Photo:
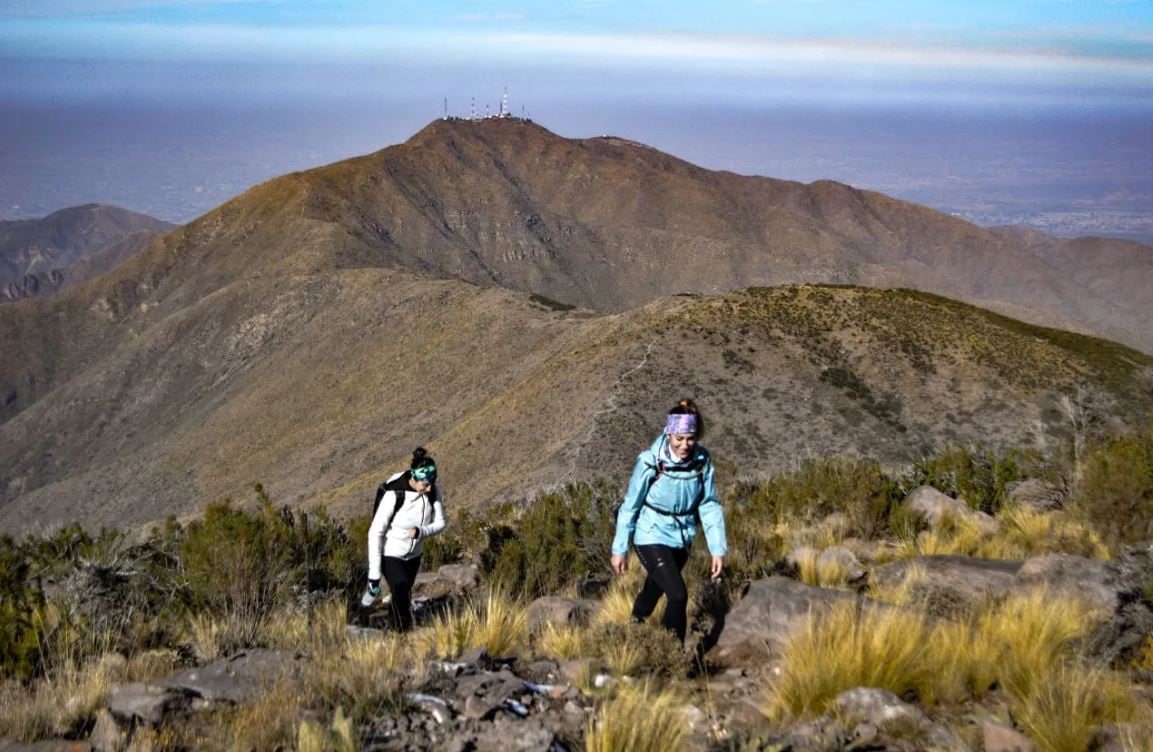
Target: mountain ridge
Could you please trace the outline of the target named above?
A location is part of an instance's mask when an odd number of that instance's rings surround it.
[[[711,172],[653,149],[612,139],[567,140],[527,123],[445,121],[376,153],[270,180],[163,236],[110,272],[52,296],[0,305],[0,345],[22,357],[0,360],[0,527],[19,529],[81,517],[85,523],[138,523],[188,512],[261,481],[279,500],[354,510],[375,480],[423,443],[453,468],[454,499],[469,507],[592,474],[621,477],[671,401],[691,393],[711,412],[711,448],[752,473],[779,469],[816,453],[876,454],[897,462],[934,443],[976,441],[1002,445],[1051,441],[1062,431],[1054,401],[1080,389],[1097,396],[1103,418],[1119,423],[1140,419],[1153,400],[1147,355],[1106,341],[1014,322],[928,292],[781,285],[797,277],[902,287],[909,278],[933,281],[985,259],[991,267],[967,281],[970,298],[1090,329],[1086,311],[1056,304],[1092,298],[1038,256],[1038,249],[921,207],[827,181],[805,184]],[[1089,310],[1106,322],[1133,316],[1121,308]],[[1022,297],[1002,301],[997,294],[1022,279]]]

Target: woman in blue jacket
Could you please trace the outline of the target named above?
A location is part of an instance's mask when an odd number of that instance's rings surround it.
[[[624,501],[618,513],[611,562],[615,573],[622,574],[627,570],[627,551],[631,541],[648,575],[631,613],[636,620],[644,620],[653,612],[661,595],[667,598],[662,624],[683,642],[686,633],[688,593],[681,572],[687,560],[699,517],[712,556],[711,577],[716,580],[720,575],[727,550],[723,512],[715,487],[713,465],[708,451],[696,442],[703,431],[703,421],[695,404],[690,400],[681,400],[668,414],[664,433],[638,457]]]

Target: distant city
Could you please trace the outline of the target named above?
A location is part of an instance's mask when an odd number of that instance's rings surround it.
[[[772,110],[714,110],[611,106],[594,109],[548,100],[530,108],[536,122],[569,138],[614,135],[639,141],[705,167],[803,181],[832,179],[933,207],[983,226],[1020,225],[1060,236],[1102,235],[1153,242],[1153,141],[1147,119],[1139,114],[959,113],[885,109],[784,108]],[[339,109],[297,107],[197,110],[102,102],[0,110],[0,220],[42,216],[60,208],[94,201],[118,205],[174,222],[187,222],[265,179],[381,149],[404,140],[437,117],[526,115],[524,103],[510,106],[506,94],[492,102],[435,100],[387,107],[370,101]]]

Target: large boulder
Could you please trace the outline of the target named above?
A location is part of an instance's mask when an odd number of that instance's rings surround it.
[[[1081,599],[1093,607],[1107,613],[1114,612],[1119,604],[1119,592],[1120,586],[1115,569],[1110,562],[1067,554],[1047,554],[1028,559],[1021,566],[1017,574],[1018,586],[1023,589],[1043,586],[1065,595]]]
[[[1146,544],[1129,549],[1108,566],[1109,572],[1113,575],[1118,605],[1114,612],[1087,639],[1086,648],[1089,653],[1107,663],[1116,666],[1126,665],[1139,655],[1145,641],[1153,632],[1153,544]]]
[[[434,572],[422,572],[418,574],[414,584],[413,598],[434,601],[471,594],[479,585],[481,576],[478,565],[472,562],[443,565]]]
[[[1065,504],[1066,492],[1057,486],[1040,479],[1029,479],[1009,484],[1006,488],[1005,503],[1010,506],[1019,506],[1028,508],[1038,512],[1049,512],[1060,508]]]
[[[837,604],[854,602],[858,597],[851,592],[812,587],[788,578],[779,576],[756,581],[750,584],[747,592],[726,617],[724,628],[710,657],[721,665],[737,665],[750,660],[762,659],[770,655],[779,655],[792,635],[805,624],[810,615],[825,611]]]
[[[599,602],[592,600],[563,598],[554,596],[546,596],[533,601],[527,608],[527,618],[529,629],[535,632],[548,625],[560,627],[565,626],[585,625],[599,606]]]
[[[1003,598],[1018,586],[1017,573],[1021,566],[1020,562],[985,559],[950,555],[935,555],[894,562],[876,568],[871,574],[872,583],[887,590],[907,582],[910,598],[934,616],[956,616],[975,611],[989,600]]]
[[[117,723],[133,728],[138,725],[156,727],[164,725],[175,715],[187,711],[191,705],[189,695],[183,690],[141,683],[114,684],[110,689],[108,699],[108,711]]]
[[[837,715],[843,722],[876,729],[881,739],[889,735],[913,738],[907,739],[893,739],[899,746],[901,741],[910,741],[922,746],[916,748],[948,750],[960,752],[969,748],[950,729],[934,722],[920,709],[903,701],[892,692],[884,689],[865,687],[860,687],[840,693],[835,700]],[[890,749],[891,745],[881,745],[873,748]]]
[[[179,672],[162,683],[163,687],[181,691],[205,702],[225,702],[235,704],[245,703],[258,697],[279,678],[299,676],[303,656],[291,652],[261,649],[252,649],[199,667]]]
[[[994,534],[1000,530],[1000,524],[992,516],[969,507],[962,499],[954,499],[930,486],[922,486],[913,490],[907,497],[907,503],[911,509],[923,515],[933,528],[939,527],[946,518],[951,517],[955,519],[962,518],[973,523],[985,534]]]

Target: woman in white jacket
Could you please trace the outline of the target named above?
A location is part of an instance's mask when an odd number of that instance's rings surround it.
[[[436,483],[437,468],[432,458],[422,446],[413,452],[410,470],[389,477],[377,490],[373,519],[368,532],[368,586],[360,602],[365,608],[372,606],[381,595],[380,581],[383,574],[391,593],[391,604],[399,629],[404,632],[412,627],[411,592],[420,564],[424,538],[440,533],[446,525],[441,492]]]

